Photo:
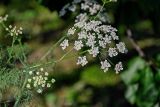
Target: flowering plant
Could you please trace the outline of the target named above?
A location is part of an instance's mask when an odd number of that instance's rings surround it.
[[[5,90],[9,86],[13,85],[19,87],[21,92],[17,92],[15,96],[16,101],[15,102],[14,107],[17,107],[23,96],[29,96],[33,94],[31,93],[35,91],[41,93],[47,88],[51,87],[51,85],[55,82],[55,78],[48,78],[49,74],[46,68],[47,66],[54,65],[62,60],[70,53],[74,51],[80,52],[77,61],[77,65],[85,66],[89,61],[88,57],[92,56],[93,58],[97,57],[100,61],[101,69],[106,73],[111,66],[114,66],[116,73],[119,73],[123,68],[121,60],[116,64],[112,64],[111,58],[115,57],[120,53],[126,53],[126,48],[124,43],[120,41],[120,37],[116,35],[117,29],[108,24],[108,17],[106,14],[106,10],[103,8],[105,4],[112,1],[103,1],[103,7],[95,1],[89,0],[75,0],[70,4],[65,5],[60,12],[60,16],[64,16],[67,11],[75,12],[76,10],[81,12],[77,15],[73,25],[67,32],[66,36],[64,36],[53,46],[39,59],[44,60],[53,50],[55,47],[60,46],[65,51],[67,47],[71,45],[73,47],[59,59],[55,60],[56,59],[51,59],[47,62],[43,63],[30,64],[27,59],[27,54],[25,44],[22,43],[21,35],[23,35],[22,28],[10,25],[8,26],[6,23],[8,16],[7,14],[5,17],[0,17],[0,23],[6,32],[8,37],[12,37],[12,42],[11,46],[1,48],[2,51],[7,51],[7,58],[1,55],[2,63],[6,63],[1,67],[1,74],[0,79],[3,82],[0,88],[1,91]],[[12,77],[15,81],[9,81]],[[69,42],[74,41],[73,45]],[[17,50],[14,49],[19,49]]]

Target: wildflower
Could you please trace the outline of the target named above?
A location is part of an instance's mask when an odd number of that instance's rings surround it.
[[[92,47],[89,51],[88,49],[89,54],[92,54],[94,58],[95,57],[99,54],[99,47]]]
[[[40,71],[44,71],[44,68],[40,68]]]
[[[11,36],[17,36],[21,34],[22,34],[22,30],[23,30],[21,26],[19,29],[15,26],[13,27],[12,25],[8,25],[10,26],[4,29],[9,32]]]
[[[110,57],[117,56],[118,55],[118,51],[117,53],[116,48],[109,48],[108,53],[108,54]]]
[[[48,79],[49,73],[45,71],[44,73],[44,68],[41,68],[38,70],[33,71],[35,72],[31,71],[33,72],[30,71],[27,73],[32,74],[30,78],[28,78],[26,86],[29,90],[30,89],[33,87],[34,90],[35,88],[38,93],[42,93],[43,89],[43,88],[47,87],[47,88],[51,87],[51,84],[55,82],[55,79],[51,79],[51,80]]]
[[[32,80],[33,79],[28,79],[28,82],[31,82]]]
[[[88,62],[86,58],[86,56],[81,56],[83,57],[78,57],[77,65],[78,63],[78,65],[81,64],[83,66],[87,64]]]
[[[55,79],[51,79],[51,82],[54,83],[55,81]]]
[[[96,44],[95,38],[96,40],[96,37],[92,35],[88,35],[90,36],[87,36],[87,40],[86,45],[90,47],[94,47],[95,42]]]
[[[73,35],[75,33],[76,29],[73,27],[68,30],[68,35]]]
[[[76,6],[75,5],[71,5],[68,9],[72,12],[75,12],[76,8]]]
[[[29,75],[32,75],[33,73],[33,71],[29,71]]]
[[[111,43],[111,36],[108,36],[107,33],[103,39],[105,42],[106,43]]]
[[[99,40],[99,46],[103,48],[106,48],[106,42],[102,40]]]
[[[29,90],[31,88],[30,84],[27,84],[26,86]]]
[[[79,41],[75,41],[74,45],[74,49],[78,51],[79,50],[84,46],[81,40]]]
[[[67,35],[72,35],[76,36],[75,38],[74,45],[74,49],[78,51],[82,49],[87,49],[88,53],[92,55],[94,57],[101,56],[105,54],[102,54],[108,52],[108,56],[106,57],[113,57],[117,56],[120,51],[120,53],[124,53],[126,52],[126,48],[124,43],[123,42],[119,42],[119,43],[115,45],[115,42],[119,41],[119,36],[117,36],[117,29],[111,26],[112,25],[105,24],[108,19],[107,15],[104,14],[106,10],[101,8],[103,7],[96,2],[97,1],[87,0],[75,0],[71,3],[73,4],[68,4],[68,6],[66,6],[61,10],[65,9],[66,10],[73,11],[76,9],[68,9],[72,7],[79,9],[84,13],[77,14],[74,25],[69,29]],[[101,64],[101,69],[105,70],[104,71],[104,72],[108,71],[109,67],[111,67],[110,63],[106,60],[100,62]],[[88,62],[85,55],[80,57],[78,57],[77,65],[78,64],[79,66],[79,64],[83,66],[87,64]],[[63,50],[68,46],[68,40],[64,40],[60,45],[61,46]],[[80,7],[75,7],[73,6],[77,6],[81,1]],[[122,63],[116,64],[117,67],[119,65],[120,65]],[[116,66],[116,72],[119,71]],[[75,34],[75,30],[77,35],[73,35]],[[113,46],[113,47],[110,46],[114,45]]]
[[[68,40],[66,39],[59,45],[61,46],[63,50],[67,48],[66,47],[70,46],[69,45]]]
[[[116,74],[120,73],[118,72],[122,70],[123,70],[122,62],[120,62],[116,64],[115,67]]]
[[[64,16],[66,13],[66,9],[71,5],[69,3],[65,5],[59,13],[60,16]]]
[[[122,53],[125,53],[126,50],[125,45],[123,42],[119,42],[121,43],[116,44],[118,51]]]
[[[86,31],[82,30],[82,31],[78,33],[78,39],[86,39],[88,34],[87,33]]]
[[[42,89],[38,89],[37,92],[38,93],[42,93]]]
[[[47,83],[47,86],[48,88],[52,86],[51,85],[50,83]]]
[[[111,67],[110,63],[106,60],[105,61],[101,61],[101,69],[105,70],[104,71],[104,72],[108,71],[109,67]]]
[[[86,22],[88,19],[87,13],[80,13],[76,18],[75,22],[81,22],[82,25],[82,23],[85,24],[82,22]],[[80,26],[79,28],[81,28]],[[78,27],[78,26],[77,25],[77,27]]]
[[[45,72],[45,76],[48,76],[49,75],[48,72]]]
[[[119,40],[119,38],[116,34],[115,32],[111,32],[110,35],[112,36],[113,40]]]

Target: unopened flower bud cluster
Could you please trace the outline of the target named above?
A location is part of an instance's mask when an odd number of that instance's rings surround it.
[[[120,41],[119,40],[119,35],[118,37],[116,33],[117,31],[118,30],[110,25],[105,24],[104,21],[101,20],[101,18],[97,17],[100,12],[101,14],[102,6],[95,2],[93,2],[90,0],[82,0],[81,4],[80,5],[81,10],[83,10],[83,13],[81,13],[77,16],[75,20],[75,24],[69,29],[67,34],[69,38],[72,36],[77,35],[76,39],[74,42],[74,49],[77,51],[79,51],[85,48],[86,49],[87,49],[89,54],[93,56],[91,57],[103,57],[102,54],[102,50],[107,54],[106,59],[102,60],[100,60],[101,68],[105,72],[112,66],[108,59],[110,59],[116,56],[120,53],[126,53],[126,48],[124,43]],[[88,63],[87,58],[86,56],[79,56],[78,59],[77,64],[79,64],[83,66],[87,64]],[[116,72],[117,73],[118,73],[122,70],[123,70],[122,62],[121,61],[114,65],[113,65]],[[64,51],[69,45],[69,40],[70,39],[65,39],[60,45]],[[91,16],[95,16],[95,18],[90,18]],[[81,1],[79,0],[78,4]]]
[[[44,69],[42,68],[38,69],[40,70],[34,71],[30,71],[28,72],[29,76],[29,78],[27,80],[26,88],[29,89],[33,89],[37,91],[37,93],[42,93],[43,91],[43,89],[48,88],[52,87],[51,86],[55,81],[55,79],[53,79],[49,80],[48,75],[49,77],[49,73],[48,72],[44,72]]]
[[[6,28],[6,32],[7,30],[9,32],[11,36],[17,36],[21,34],[22,34],[22,29],[23,31],[22,27],[18,28],[15,26],[13,27],[12,25],[8,25],[10,26]]]
[[[8,15],[3,16],[5,17],[0,16],[0,23],[7,21]]]
[[[5,17],[0,16],[0,23],[3,23],[6,31],[9,32],[10,35],[13,36],[17,36],[21,34],[22,34],[22,29],[23,31],[22,27],[16,28],[18,27],[10,25],[7,27],[3,22],[7,21],[8,15],[3,16]]]

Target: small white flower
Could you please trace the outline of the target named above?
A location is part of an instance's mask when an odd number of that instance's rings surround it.
[[[63,50],[67,48],[66,47],[70,46],[69,45],[68,40],[66,39],[59,45],[61,46]]]
[[[89,11],[91,15],[93,15],[99,11],[101,7],[100,5],[96,4],[94,4],[92,8],[89,8]]]
[[[95,57],[99,54],[99,47],[92,47],[89,51],[88,49],[89,54],[92,54],[94,58]]]
[[[50,83],[47,83],[47,86],[48,88],[52,86],[51,85]]]
[[[78,39],[86,39],[87,37],[87,32],[83,30],[84,31],[79,32],[78,35]]]
[[[29,90],[31,88],[30,84],[27,84],[26,86]]]
[[[45,76],[48,76],[49,75],[48,72],[45,72]]]
[[[37,72],[35,73],[38,75],[41,73]]]
[[[122,62],[119,62],[119,63],[115,65],[115,70],[117,74],[122,70],[123,70],[123,67]]]
[[[111,36],[109,36],[106,34],[104,38],[103,38],[106,43],[111,43]]]
[[[33,73],[33,71],[29,71],[29,75],[32,75]]]
[[[42,84],[43,89],[45,86],[45,84]]]
[[[90,8],[89,7],[87,4],[83,3],[81,3],[81,8],[82,10],[86,10]]]
[[[72,12],[75,12],[76,8],[76,6],[75,5],[71,5],[68,9]]]
[[[110,63],[106,60],[105,61],[101,61],[101,69],[105,71],[104,72],[108,71],[109,67],[111,67]]]
[[[40,68],[40,71],[44,71],[44,68]]]
[[[51,82],[54,83],[55,81],[55,79],[51,79]]]
[[[37,92],[38,93],[42,93],[42,89],[38,89]]]
[[[113,57],[118,55],[118,51],[117,53],[116,48],[109,48],[108,52],[110,57]]]
[[[110,35],[112,36],[113,40],[119,40],[119,38],[116,34],[115,32],[111,32]]]
[[[88,62],[86,58],[86,56],[81,56],[83,57],[78,57],[77,65],[78,63],[78,65],[81,64],[83,66],[87,64]]]
[[[120,44],[116,44],[117,48],[119,52],[124,53],[126,52],[125,44],[122,42],[118,43]]]
[[[106,42],[102,41],[104,40],[99,40],[99,46],[103,48],[106,48]]]
[[[76,18],[77,19],[74,21],[78,23],[84,24],[84,21],[85,23],[88,19],[87,13],[80,13]],[[79,26],[75,26],[80,28],[83,26],[85,25],[82,25],[81,27]],[[81,24],[77,24],[79,25]]]
[[[28,82],[31,82],[32,79],[28,79]]]
[[[45,80],[48,80],[48,77],[44,77]]]
[[[63,9],[59,12],[59,16],[64,16],[66,14],[66,10],[64,9]]]
[[[23,72],[26,72],[26,70],[23,70]]]
[[[67,35],[73,35],[75,33],[76,29],[73,27],[69,29]]]
[[[75,41],[74,45],[74,49],[78,51],[79,50],[84,46],[81,40],[79,41]]]
[[[90,47],[93,47],[96,42],[95,39],[97,37],[90,35],[88,37],[87,35],[87,40],[86,45]]]

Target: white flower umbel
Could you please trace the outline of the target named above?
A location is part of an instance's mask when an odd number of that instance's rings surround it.
[[[68,35],[73,35],[75,33],[76,29],[73,27],[68,30]]]
[[[37,92],[38,93],[42,93],[42,89],[38,89]]]
[[[42,93],[44,87],[45,88],[46,87],[47,88],[51,87],[51,83],[52,85],[55,81],[55,79],[51,79],[51,81],[48,80],[49,73],[45,71],[44,73],[44,68],[39,68],[41,69],[32,71],[32,74],[30,70],[29,73],[28,71],[29,77],[27,80],[26,88],[31,89],[35,89],[38,93]]]
[[[123,70],[122,62],[120,62],[115,65],[115,70],[117,74],[122,70]]]
[[[79,32],[78,35],[78,39],[86,39],[88,34],[87,33],[85,30],[83,30]]]
[[[126,52],[126,48],[124,43],[122,42],[118,42],[120,43],[116,44],[117,48],[119,52],[124,53]]]
[[[103,72],[107,72],[109,68],[110,67],[111,67],[110,63],[106,60],[102,61],[101,62],[101,69],[105,71]]]
[[[99,40],[99,46],[103,48],[106,48],[106,42],[102,40]]]
[[[86,56],[81,56],[83,57],[78,57],[78,58],[77,64],[79,65],[79,64],[83,66],[85,66],[88,62]]]
[[[113,27],[110,25],[106,24],[108,20],[108,17],[106,13],[105,9],[103,9],[101,5],[99,5],[96,1],[92,0],[74,0],[70,5],[69,3],[68,7],[67,9],[65,5],[65,9],[63,8],[65,10],[74,11],[72,9],[70,10],[69,8],[73,8],[79,9],[80,13],[76,17],[74,25],[69,29],[67,34],[69,39],[70,39],[70,35],[72,35],[76,36],[71,39],[73,40],[74,38],[74,44],[73,48],[77,51],[79,51],[83,53],[84,55],[83,51],[88,53],[84,53],[86,54],[91,54],[93,58],[97,57],[100,59],[105,59],[103,58],[109,57],[109,59],[117,56],[119,52],[120,53],[125,53],[126,51],[125,44],[119,40],[119,36],[117,34],[117,29]],[[101,64],[101,69],[105,70],[103,71],[106,72],[111,67],[110,63],[106,60],[100,62]],[[83,66],[87,64],[88,62],[85,55],[81,57],[78,57],[77,65],[78,64],[79,64]],[[60,45],[61,46],[63,50],[68,46],[68,40],[64,40]],[[116,72],[118,71],[116,68]],[[119,42],[118,44],[115,43]],[[121,64],[120,62],[119,66]],[[75,6],[76,6],[78,7],[74,7]]]
[[[67,48],[66,47],[70,46],[69,45],[68,40],[66,39],[59,45],[61,46],[63,50]]]
[[[88,49],[89,54],[90,54],[94,57],[96,57],[99,53],[99,47],[92,47],[89,51]]]
[[[108,44],[112,42],[111,39],[112,41],[111,36],[108,36],[107,33],[103,39],[105,42],[105,43],[109,43]]]
[[[95,42],[96,44],[96,39],[95,41],[96,37],[90,34],[89,33],[89,37],[88,35],[87,38],[86,46],[93,47],[94,47]]]
[[[74,49],[78,51],[79,50],[84,46],[81,40],[77,41],[75,41],[74,45]]]
[[[117,53],[116,48],[109,48],[108,53],[109,56],[112,57],[117,56],[118,55],[118,51]]]

